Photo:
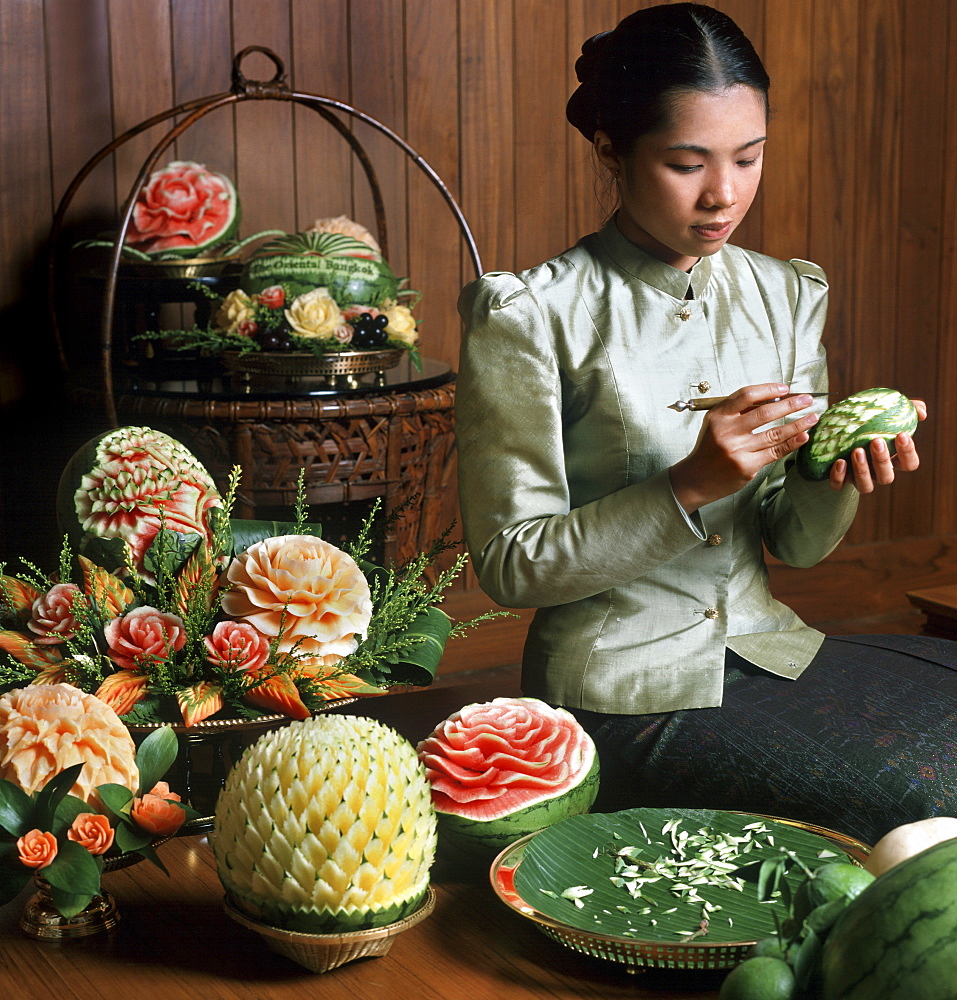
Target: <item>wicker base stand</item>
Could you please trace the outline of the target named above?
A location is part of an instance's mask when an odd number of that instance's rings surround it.
[[[149,425],[172,435],[196,453],[223,490],[234,465],[243,469],[234,516],[253,519],[262,508],[294,507],[299,471],[303,470],[307,504],[340,504],[382,497],[386,514],[406,503],[404,516],[395,522],[384,540],[384,557],[400,564],[427,546],[446,528],[454,515],[452,492],[454,436],[453,422],[454,383],[417,391],[397,391],[346,397],[266,399],[198,399],[172,395],[121,394],[116,398],[120,422]]]

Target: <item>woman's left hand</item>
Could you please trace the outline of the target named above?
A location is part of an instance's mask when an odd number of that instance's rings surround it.
[[[901,433],[896,436],[895,443],[896,454],[892,456],[887,443],[882,437],[871,441],[867,452],[862,448],[853,449],[849,462],[840,458],[831,468],[829,479],[831,488],[839,491],[849,484],[863,494],[871,493],[879,485],[884,486],[892,484],[898,471],[914,472],[919,466],[919,457],[911,435]],[[927,407],[922,399],[912,399],[920,421],[927,419]]]

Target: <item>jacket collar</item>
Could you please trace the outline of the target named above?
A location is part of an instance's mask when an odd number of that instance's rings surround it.
[[[600,244],[617,266],[640,280],[677,299],[686,299],[689,283],[695,298],[699,298],[707,287],[712,273],[712,257],[702,257],[689,273],[675,268],[658,260],[634,244],[621,233],[616,221],[613,217],[598,233]]]

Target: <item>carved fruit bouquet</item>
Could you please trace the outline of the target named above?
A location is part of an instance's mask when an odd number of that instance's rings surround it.
[[[366,561],[378,506],[344,550],[323,539],[317,526],[306,524],[301,492],[294,524],[229,519],[238,469],[224,498],[201,463],[181,443],[149,427],[123,427],[90,441],[71,459],[59,483],[58,514],[66,532],[58,572],[49,578],[29,562],[18,575],[0,573],[0,648],[9,655],[0,664],[0,690],[66,682],[101,699],[129,724],[175,723],[189,727],[209,718],[252,718],[275,713],[302,720],[332,699],[384,693],[392,686],[430,684],[447,641],[490,615],[456,624],[437,607],[444,590],[464,567],[464,555],[426,582],[434,558],[451,547],[444,536],[404,566],[383,568]]]

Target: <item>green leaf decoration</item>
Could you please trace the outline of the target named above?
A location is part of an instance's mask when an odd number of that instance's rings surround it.
[[[233,539],[233,550],[237,554],[244,552],[252,545],[265,539],[295,533],[295,524],[291,522],[284,522],[248,519],[230,519]],[[322,537],[321,525],[315,524],[305,524],[301,533]]]
[[[143,557],[143,567],[158,579],[165,577],[169,580],[181,568],[203,539],[195,532],[181,532],[162,529],[156,535]]]
[[[136,754],[136,763],[140,778],[140,794],[148,793],[165,774],[176,759],[179,747],[177,737],[171,727],[165,726],[151,732],[143,741]]]
[[[130,789],[117,783],[105,783],[97,787],[97,792],[105,808],[116,817],[121,817],[129,813],[129,808],[134,796]]]
[[[152,836],[141,832],[124,821],[116,825],[114,843],[121,853],[135,852],[142,852],[143,848],[148,847],[152,842]]]
[[[20,787],[6,780],[0,780],[0,826],[12,836],[18,838],[33,829],[35,825],[33,821],[34,801]]]
[[[60,915],[68,919],[75,916],[84,910],[89,904],[93,895],[97,895],[99,891],[91,894],[78,894],[51,885],[51,898],[55,907]]]
[[[23,889],[32,877],[33,870],[22,864],[15,852],[10,856],[0,858],[0,906],[4,905],[14,899]]]
[[[34,820],[36,827],[42,830],[49,831],[55,822],[56,811],[63,799],[72,788],[83,767],[82,762],[74,765],[69,766],[49,780],[43,788],[36,794]]]
[[[58,852],[53,861],[42,870],[42,874],[52,886],[66,892],[89,897],[97,894],[100,889],[100,871],[92,855],[80,845],[72,841],[66,840],[58,843]]]
[[[58,836],[68,830],[79,815],[97,811],[90,807],[87,803],[75,796],[67,794],[57,806],[55,812],[54,822],[51,832]]]
[[[703,944],[754,942],[775,932],[775,918],[788,915],[780,896],[759,903],[756,884],[736,876],[736,870],[747,861],[775,860],[793,854],[807,865],[813,865],[822,847],[834,848],[833,842],[818,835],[772,819],[727,812],[700,810],[641,808],[616,813],[582,815],[565,819],[535,835],[524,847],[514,875],[514,887],[524,902],[544,914],[574,928],[630,939],[682,943],[690,940]],[[806,876],[799,864],[789,864],[783,878],[794,887]]]

